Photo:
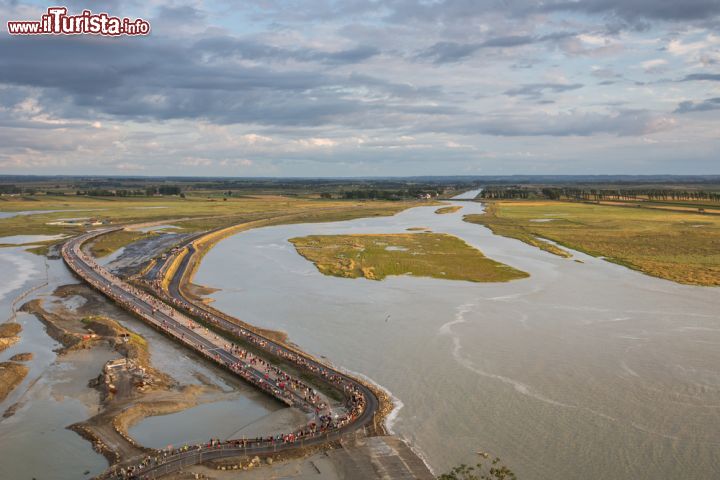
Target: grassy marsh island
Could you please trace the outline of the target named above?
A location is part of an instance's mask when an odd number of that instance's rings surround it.
[[[449,214],[454,213],[462,209],[462,206],[446,206],[448,207],[443,207],[439,208],[434,212],[437,214]]]
[[[528,277],[528,274],[485,257],[482,253],[455,236],[433,233],[409,234],[322,235],[315,235],[290,239],[300,255],[314,263],[322,274],[348,278],[357,278],[362,277],[374,280],[381,280],[390,275],[408,275],[477,282],[503,282]]]
[[[488,204],[485,214],[464,216],[465,221],[485,225],[497,234],[517,239],[562,256],[568,256],[568,252],[542,239],[547,239],[557,243],[643,272],[647,274],[685,284],[720,286],[720,216],[646,209],[571,202],[545,201],[500,201]]]

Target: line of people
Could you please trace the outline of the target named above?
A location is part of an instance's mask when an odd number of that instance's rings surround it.
[[[343,414],[333,414],[327,402],[313,388],[262,358],[247,351],[236,344],[211,333],[204,327],[177,311],[166,303],[142,290],[124,282],[101,267],[81,249],[82,243],[98,233],[94,233],[66,243],[62,248],[63,256],[70,267],[96,288],[115,301],[210,358],[225,366],[249,382],[268,392],[288,405],[311,406],[316,419],[297,431],[275,436],[250,439],[221,441],[217,440],[193,447],[198,450],[219,448],[223,449],[258,448],[288,444],[294,444],[303,440],[337,430],[351,423],[363,413],[366,407],[366,398],[356,384],[345,376],[311,359],[276,344],[250,331],[185,301],[168,296],[156,279],[151,286],[166,301],[209,323],[215,324],[254,345],[302,368],[341,388],[345,394],[346,400]],[[172,451],[162,451],[159,455],[146,457],[136,464],[117,469],[112,472],[119,479],[140,478],[148,469],[168,462],[174,456],[188,454],[190,447]],[[82,273],[84,269],[72,257],[78,257],[85,267],[91,268],[100,279]],[[187,335],[178,325],[206,340],[214,348],[209,348],[191,334]],[[150,309],[148,313],[136,305],[135,299],[141,299]],[[173,323],[163,319],[159,312],[169,317]],[[219,351],[223,351],[228,354],[221,356]]]

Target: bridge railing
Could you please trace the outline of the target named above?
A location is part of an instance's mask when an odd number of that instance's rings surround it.
[[[325,431],[312,433],[292,442],[277,441],[273,442],[269,441],[254,442],[243,444],[232,442],[218,444],[213,446],[191,447],[187,450],[165,455],[159,451],[160,461],[147,467],[135,470],[132,476],[123,476],[119,466],[96,478],[111,480],[130,478],[147,479],[156,479],[171,473],[175,473],[189,467],[201,464],[204,462],[226,458],[236,458],[270,454],[293,448],[301,447],[308,443],[315,443],[319,440],[325,440],[338,433],[333,431]]]

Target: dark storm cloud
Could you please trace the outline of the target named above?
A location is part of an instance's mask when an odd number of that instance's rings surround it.
[[[720,110],[720,97],[711,98],[698,102],[688,101],[684,101],[680,103],[675,111],[677,113],[683,113],[698,112],[716,110]]]
[[[42,105],[50,112],[69,118],[88,118],[101,114],[138,120],[205,119],[220,123],[254,123],[266,125],[321,125],[330,123],[353,124],[369,110],[377,114],[414,115],[452,114],[454,109],[448,106],[416,106],[401,100],[441,94],[440,88],[420,87],[390,82],[365,75],[324,73],[317,70],[291,70],[249,66],[228,60],[219,53],[231,47],[249,49],[232,42],[205,41],[187,45],[157,41],[149,44],[141,39],[114,39],[91,37],[27,37],[0,39],[0,84],[41,89]],[[328,62],[342,62],[370,55],[374,52],[361,48],[330,54],[311,52],[305,55]],[[349,87],[370,91],[383,100],[375,103],[347,97]],[[257,56],[268,55],[268,51],[253,51]],[[383,118],[375,118],[375,126],[382,125]],[[218,53],[217,58],[207,55],[211,51]]]
[[[650,131],[655,117],[646,112],[623,112],[610,114],[524,115],[489,115],[478,121],[478,113],[443,101],[444,93],[440,87],[416,87],[407,83],[395,83],[362,74],[339,75],[315,71],[273,70],[268,68],[250,67],[235,62],[207,60],[208,45],[191,44],[187,46],[157,42],[141,44],[143,48],[129,48],[128,41],[82,37],[60,38],[13,38],[0,40],[0,82],[17,88],[17,97],[5,92],[4,105],[18,104],[18,96],[33,89],[40,92],[39,102],[47,111],[65,118],[96,118],[104,116],[141,121],[177,119],[201,119],[220,124],[246,123],[280,128],[337,125],[358,129],[393,129],[404,134],[427,132],[467,135],[480,134],[502,136],[583,136],[601,133],[632,135]],[[508,90],[505,94],[539,99],[546,92],[556,93],[582,88],[582,84],[537,83],[524,85]],[[348,89],[363,89],[367,94],[361,99],[347,95]]]

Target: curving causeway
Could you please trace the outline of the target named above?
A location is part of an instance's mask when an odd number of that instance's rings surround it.
[[[309,419],[304,427],[284,434],[215,441],[171,451],[162,450],[112,466],[101,478],[120,479],[128,478],[153,479],[206,461],[239,456],[260,456],[282,452],[294,452],[340,440],[346,435],[361,429],[368,433],[383,433],[382,427],[377,427],[377,417],[381,409],[381,400],[372,387],[348,374],[299,350],[267,337],[246,324],[184,297],[180,284],[192,255],[198,253],[190,240],[167,262],[178,261],[167,288],[142,289],[123,280],[98,264],[83,248],[84,244],[98,237],[122,229],[118,227],[89,232],[67,241],[62,247],[62,257],[70,269],[88,284],[129,312],[176,341],[236,375],[284,404],[305,411]]]

